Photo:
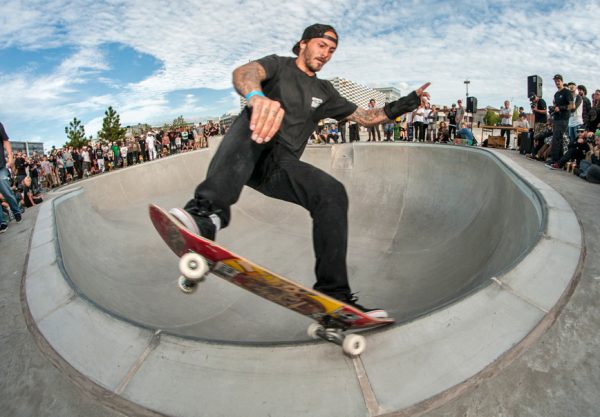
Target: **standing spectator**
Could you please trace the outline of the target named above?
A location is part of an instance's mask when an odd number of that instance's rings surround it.
[[[120,152],[121,164],[122,167],[127,167],[128,149],[126,142],[124,142],[120,148]]]
[[[146,147],[148,154],[148,160],[152,161],[156,158],[156,154],[155,143],[156,139],[153,133],[151,131],[147,133],[146,138]]]
[[[120,148],[117,142],[113,142],[113,143],[111,147],[113,155],[113,165],[115,169],[121,165],[120,151]]]
[[[175,146],[174,153],[180,153],[182,149],[182,132],[176,131],[174,133],[174,138]]]
[[[592,104],[590,100],[587,96],[587,88],[583,85],[578,85],[577,87],[578,93],[582,100],[582,111],[583,127],[585,130],[593,132],[596,127],[591,126],[591,122],[594,118],[594,116],[592,108]]]
[[[148,159],[146,148],[146,141],[144,135],[142,134],[143,135],[138,138],[139,150],[139,155],[138,157],[141,163],[142,162],[149,160]]]
[[[513,112],[510,107],[510,103],[507,99],[505,102],[504,100],[504,106],[500,110],[501,122],[501,126],[512,126],[512,120]],[[510,143],[511,137],[511,131],[508,129],[501,129],[501,136],[506,136],[506,143],[505,148],[515,149]]]
[[[25,157],[21,151],[17,151],[15,160],[14,161],[15,168],[16,184],[17,188],[21,189],[22,185],[22,182],[27,175],[26,168],[27,170],[28,165],[27,161]]]
[[[457,127],[461,126],[462,123],[465,115],[465,110],[463,106],[462,105],[462,100],[457,100],[458,106],[456,110],[456,125]]]
[[[105,164],[104,153],[102,149],[100,144],[98,144],[97,143],[95,151],[94,149],[95,154],[95,158],[97,165],[98,171],[102,174],[105,170]]]
[[[75,171],[74,170],[74,162],[72,154],[72,149],[71,147],[67,147],[63,152],[62,154],[64,162],[65,172],[65,182],[69,182],[73,180],[74,178]]]
[[[50,162],[49,161],[47,156],[43,156],[41,164],[40,163],[41,168],[41,172],[44,179],[43,181],[47,189],[54,188],[54,185],[55,186],[52,173],[52,166]]]
[[[453,103],[450,109],[447,114],[448,122],[449,139],[453,140],[456,135],[457,126],[456,115],[457,113],[456,108],[456,104]]]
[[[534,115],[534,125],[533,129],[534,131],[534,136],[542,132],[546,128],[547,118],[548,120],[547,111],[547,105],[543,98],[535,95],[530,96],[531,106],[532,111]]]
[[[577,132],[579,128],[583,125],[583,111],[582,98],[577,92],[576,84],[573,82],[568,82],[568,88],[571,92],[573,96],[575,108],[571,111],[568,124],[568,128],[569,144],[572,145],[577,141]]]
[[[431,106],[431,110],[428,115],[427,120],[428,118],[428,139],[430,138],[432,142],[436,140],[437,136],[437,131],[438,127],[437,126],[438,112],[437,108],[435,105]]]
[[[418,108],[413,112],[413,116],[414,134],[415,141],[423,142],[425,137],[425,128],[424,124],[425,116],[425,109],[423,104],[419,104]]]
[[[368,141],[375,141],[375,133],[377,136],[377,141],[381,141],[381,134],[379,130],[379,125],[376,125],[368,127]],[[368,105],[368,109],[371,110],[376,108],[376,100],[374,99],[370,99]]]
[[[87,146],[82,147],[81,155],[83,167],[82,165],[82,172],[83,176],[87,177],[89,176],[91,172],[92,162],[90,154],[90,152]]]
[[[558,73],[553,77],[557,90],[554,96],[553,107],[551,110],[553,121],[553,133],[551,147],[551,162],[546,166],[551,167],[558,168],[558,163],[561,157],[563,146],[563,137],[567,129],[570,115],[570,111],[574,109],[574,103],[573,96],[569,89],[565,87],[562,75]]]
[[[31,188],[34,193],[39,193],[39,166],[37,161],[36,160],[32,160],[29,165],[29,174],[31,181]]]
[[[16,198],[11,189],[9,168],[12,168],[14,164],[14,157],[11,145],[7,134],[1,122],[0,125],[0,193],[5,201],[7,202],[14,216],[17,223],[22,222],[21,209]],[[0,233],[5,231],[9,225],[7,223],[2,216],[0,220]]]

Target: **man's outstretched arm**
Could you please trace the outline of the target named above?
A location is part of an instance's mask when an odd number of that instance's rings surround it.
[[[271,140],[280,128],[285,113],[279,102],[271,100],[261,95],[252,95],[248,101],[248,107],[252,109],[251,113],[250,130],[253,132],[251,138],[258,143],[267,142]],[[239,94],[245,97],[251,92],[255,91],[262,92],[261,84],[267,77],[265,69],[257,62],[251,62],[235,69],[233,73],[233,83],[234,87]]]
[[[385,122],[393,120],[405,113],[409,112],[417,108],[420,103],[426,101],[430,96],[425,90],[431,84],[428,82],[408,95],[386,105],[382,108],[368,109],[357,108],[355,112],[348,117],[347,120],[353,121],[363,126],[373,126]]]

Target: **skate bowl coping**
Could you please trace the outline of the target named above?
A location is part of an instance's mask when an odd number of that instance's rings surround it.
[[[350,199],[348,269],[352,289],[359,293],[361,305],[384,307],[402,325],[464,299],[512,268],[528,255],[542,235],[545,225],[545,207],[538,193],[491,152],[479,149],[441,145],[356,144],[340,146],[308,147],[302,159],[334,176],[345,185]],[[178,259],[161,240],[148,219],[147,204],[154,202],[165,208],[183,206],[192,195],[196,185],[206,174],[213,149],[187,153],[91,178],[54,203],[59,246],[65,274],[76,293],[107,313],[147,329],[159,329],[165,333],[192,339],[231,344],[284,344],[309,342],[305,329],[311,320],[266,301],[214,277],[203,283],[196,294],[186,296],[177,289]],[[237,253],[304,285],[312,286],[314,282],[314,258],[310,215],[300,207],[266,197],[246,187],[237,204],[233,207],[231,225],[218,234],[217,242]]]

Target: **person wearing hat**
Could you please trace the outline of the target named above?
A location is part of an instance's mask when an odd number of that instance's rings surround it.
[[[368,127],[391,120],[416,108],[423,99],[430,96],[425,91],[427,83],[406,96],[378,108],[364,109],[342,97],[329,81],[319,79],[316,75],[334,55],[339,43],[338,33],[331,25],[315,24],[306,28],[292,50],[296,57],[270,55],[238,67],[233,73],[233,86],[248,104],[231,126],[211,161],[205,180],[197,186],[192,199],[182,208],[174,208],[170,211],[186,228],[213,241],[218,230],[228,225],[231,218],[230,208],[239,198],[245,184],[268,196],[300,205],[308,210],[313,220],[313,242],[316,259],[316,282],[314,288],[333,297],[352,304],[374,317],[386,317],[387,313],[380,309],[370,309],[357,304],[357,298],[351,291],[347,275],[346,256],[348,233],[347,213],[348,209],[348,198],[343,184],[325,172],[300,160],[308,139],[316,129],[319,121],[326,118],[353,121]]]
[[[531,104],[531,109],[533,113],[534,117],[534,127],[533,125],[534,132],[534,136],[540,133],[545,129],[547,121],[547,105],[544,99],[540,96],[533,94],[529,97]]]
[[[574,107],[573,95],[569,89],[565,87],[562,75],[556,74],[553,79],[558,91],[554,94],[553,106],[551,110],[553,121],[553,132],[551,148],[551,161],[546,165],[551,168],[559,168],[559,163],[563,148],[563,136],[567,129],[571,111]]]

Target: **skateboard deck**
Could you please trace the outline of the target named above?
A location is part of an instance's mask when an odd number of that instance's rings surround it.
[[[265,299],[313,319],[322,325],[329,328],[338,328],[343,330],[379,326],[393,323],[393,318],[372,318],[356,308],[312,289],[303,286],[264,268],[222,247],[214,242],[194,234],[184,227],[170,214],[158,206],[151,204],[149,210],[151,220],[161,237],[176,255],[180,257],[190,252],[197,253],[207,261],[209,266],[209,272],[235,285],[253,293]]]

